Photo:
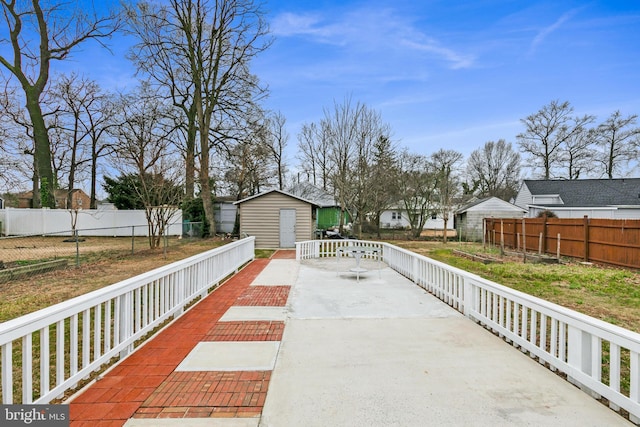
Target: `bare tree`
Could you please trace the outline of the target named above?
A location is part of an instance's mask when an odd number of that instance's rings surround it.
[[[472,152],[467,162],[467,174],[478,190],[477,196],[482,197],[495,196],[507,201],[517,193],[520,179],[521,165],[520,155],[514,151],[511,144],[500,138],[497,142],[491,141],[486,142],[483,147],[477,149]]]
[[[312,184],[320,187],[326,191],[330,190],[331,183],[329,178],[333,171],[329,158],[329,148],[328,144],[329,140],[328,129],[325,122],[321,122],[319,126],[315,123],[308,124],[304,124],[298,137],[298,159],[307,178]]]
[[[522,150],[530,156],[534,167],[542,169],[542,175],[544,179],[552,179],[560,160],[560,152],[562,144],[584,130],[585,126],[593,122],[596,117],[589,115],[578,117],[572,116],[574,110],[567,100],[562,103],[556,100],[541,108],[538,112],[531,115],[521,121],[526,127],[525,131],[517,135],[518,144]]]
[[[571,180],[579,179],[585,172],[589,173],[593,168],[594,152],[592,148],[593,144],[594,133],[592,129],[580,128],[575,133],[565,140],[559,150],[559,163],[561,168],[559,172],[559,176],[566,179]],[[566,176],[563,171],[566,171]]]
[[[233,195],[236,200],[251,196],[259,193],[263,187],[268,186],[269,173],[268,175],[267,158],[268,154],[262,145],[253,144],[246,141],[237,144],[231,149],[225,161],[227,167],[224,171],[224,180],[228,187],[228,192]]]
[[[69,56],[75,47],[91,39],[100,40],[111,35],[118,28],[114,13],[102,17],[87,11],[83,6],[70,10],[67,2],[43,2],[36,0],[18,2],[14,0],[0,0],[4,21],[10,38],[0,40],[0,45],[9,45],[13,56],[0,55],[0,62],[18,81],[23,90],[27,109],[33,130],[34,152],[37,176],[39,180],[39,194],[34,193],[34,206],[55,207],[54,189],[56,185],[52,167],[50,144],[41,104],[41,98],[49,80],[50,65],[52,61],[63,60]]]
[[[606,121],[597,126],[595,133],[596,144],[600,149],[597,159],[604,167],[604,171],[606,176],[611,179],[624,168],[629,161],[637,159],[638,151],[638,146],[640,142],[640,128],[635,126],[638,115],[630,115],[626,117],[622,117],[620,111],[615,111]]]
[[[332,167],[332,174],[330,178],[336,199],[341,207],[339,230],[342,234],[344,225],[344,210],[351,211],[353,207],[349,206],[350,196],[349,192],[352,162],[357,138],[357,134],[355,126],[358,116],[361,112],[363,105],[359,103],[352,105],[351,99],[347,98],[343,104],[334,103],[333,110],[325,109],[325,117],[320,125],[321,129],[326,129],[328,137],[327,141],[329,157]]]
[[[349,198],[349,204],[352,208],[352,217],[355,228],[355,234],[362,239],[362,228],[368,214],[376,210],[377,189],[374,184],[374,178],[376,171],[376,156],[381,154],[381,142],[390,140],[390,127],[383,121],[380,113],[364,105],[357,117],[354,117],[355,121],[354,125],[356,136],[354,155],[350,172],[348,192]]]
[[[185,200],[193,199],[195,192],[196,164],[196,149],[198,133],[196,109],[193,83],[186,70],[190,68],[189,56],[182,52],[181,44],[183,30],[168,7],[142,1],[134,5],[125,5],[128,26],[127,31],[133,34],[139,39],[139,43],[132,47],[128,56],[134,63],[139,71],[147,75],[155,84],[163,89],[173,104],[182,114],[183,119],[179,129],[183,131],[184,143],[182,149],[185,166]]]
[[[342,211],[340,217],[340,233],[343,231],[346,210],[356,227],[355,233],[361,236],[362,226],[370,213],[374,212],[376,208],[374,204],[377,198],[376,190],[372,184],[377,160],[376,155],[380,155],[390,148],[390,127],[383,121],[380,113],[359,102],[354,102],[348,96],[342,103],[334,102],[333,109],[325,109],[323,119],[317,124],[305,124],[299,136],[299,158],[315,186],[320,178],[324,190],[330,189]]]
[[[114,148],[113,167],[124,175],[135,175],[135,191],[144,205],[149,231],[150,248],[157,248],[171,220],[177,214],[183,191],[179,186],[181,171],[181,165],[176,148],[171,141],[171,134],[175,129],[169,117],[169,107],[162,102],[147,85],[144,84],[133,93],[122,96],[119,102],[119,125],[112,129],[116,142]]]
[[[397,181],[399,188],[399,199],[403,205],[409,220],[412,237],[419,237],[424,227],[434,208],[435,195],[436,175],[433,165],[426,156],[414,154],[412,154],[405,150],[399,156]]]
[[[286,170],[285,151],[288,141],[289,135],[285,127],[286,119],[281,112],[277,112],[267,117],[265,126],[267,131],[265,145],[270,154],[274,164],[278,181],[278,188],[283,191]]]
[[[461,188],[459,177],[459,171],[460,165],[463,159],[463,155],[455,150],[447,150],[441,149],[431,156],[431,161],[435,170],[436,176],[436,183],[435,187],[437,196],[437,209],[444,221],[443,232],[443,242],[447,243],[447,231],[448,219],[455,209],[456,199],[460,192]]]
[[[90,134],[86,124],[90,120],[87,116],[88,110],[95,103],[100,91],[97,83],[75,74],[66,76],[61,76],[52,88],[52,96],[58,103],[59,116],[62,122],[58,126],[62,147],[67,156],[66,163],[68,178],[67,184],[68,198],[68,206],[72,206],[72,191],[75,187],[78,173],[86,172],[92,163]]]
[[[153,26],[146,26],[144,31],[149,33],[142,38],[139,52],[148,51],[140,56],[149,58],[157,54],[162,60],[154,62],[154,69],[164,69],[164,75],[171,75],[173,80],[167,83],[170,91],[180,87],[182,91],[175,104],[185,103],[183,108],[188,119],[189,131],[198,133],[197,144],[199,151],[199,184],[206,219],[211,229],[215,229],[210,172],[212,149],[216,145],[225,143],[227,136],[222,132],[226,118],[245,113],[264,91],[249,70],[250,61],[268,46],[269,42],[265,40],[267,29],[262,10],[253,0],[169,0],[168,5],[153,6],[144,2],[138,3],[138,13],[152,18]],[[193,147],[187,145],[187,161]],[[168,60],[160,55],[172,55]]]
[[[29,120],[24,111],[19,105],[16,89],[6,83],[4,90],[0,91],[0,170],[0,181],[13,191],[26,188],[27,182],[31,182],[31,188],[37,187],[37,181],[34,185],[35,173],[33,151],[32,128]]]

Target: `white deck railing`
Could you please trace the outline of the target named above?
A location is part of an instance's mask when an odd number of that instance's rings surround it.
[[[123,358],[132,351],[136,341],[170,318],[181,314],[186,306],[197,298],[206,295],[213,286],[254,258],[255,238],[249,237],[137,276],[73,299],[0,324],[0,363],[2,404],[48,403],[76,385],[113,358]],[[14,390],[21,395],[14,397]]]
[[[566,374],[569,380],[594,397],[607,399],[611,408],[615,410],[622,408],[629,412],[631,421],[640,424],[640,334],[625,329],[498,284],[475,275],[390,244],[372,242],[315,240],[296,244],[297,259],[314,258],[320,256],[334,256],[336,245],[357,244],[381,246],[383,259],[390,267],[462,313],[499,335],[553,370]]]

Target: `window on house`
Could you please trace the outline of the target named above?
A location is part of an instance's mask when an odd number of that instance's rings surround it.
[[[399,212],[394,212],[396,211],[392,212],[392,220],[400,220],[401,218],[401,213]]]
[[[437,213],[432,213],[431,215],[431,219],[434,220],[438,219],[437,218]]]

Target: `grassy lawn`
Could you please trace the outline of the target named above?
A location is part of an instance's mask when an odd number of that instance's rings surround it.
[[[130,250],[119,250],[109,247],[102,251],[91,253],[78,268],[73,267],[49,272],[8,282],[0,283],[0,323],[70,299],[118,282],[125,279],[220,246],[229,242],[224,240],[204,239],[206,240],[183,241],[167,248],[166,252],[162,249],[141,251],[131,254]]]
[[[393,244],[473,273],[495,282],[608,322],[640,333],[640,271],[592,265],[584,265],[575,260],[563,260],[563,264],[546,264],[522,263],[522,257],[503,257],[503,263],[486,264],[458,256],[453,253],[454,249],[472,253],[484,253],[500,259],[500,253],[496,250],[483,250],[482,245],[451,243],[445,245],[441,243],[418,241],[411,242],[393,241]]]

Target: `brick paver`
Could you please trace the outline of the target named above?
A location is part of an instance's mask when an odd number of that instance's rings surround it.
[[[206,341],[280,341],[284,330],[284,321],[231,321],[229,322],[219,322],[208,332],[204,339]]]
[[[243,294],[238,297],[234,304],[237,306],[286,306],[286,304],[291,287],[282,285],[278,286],[264,286],[254,285],[245,290]]]
[[[296,251],[294,250],[279,250],[275,252],[271,258],[274,259],[295,259],[296,257]]]
[[[239,417],[252,417],[259,416],[265,401],[269,382],[271,375],[271,371],[236,371],[230,372],[213,371],[209,372],[174,372],[158,387],[140,407],[133,418],[156,418],[191,417],[196,418],[226,416]]]

